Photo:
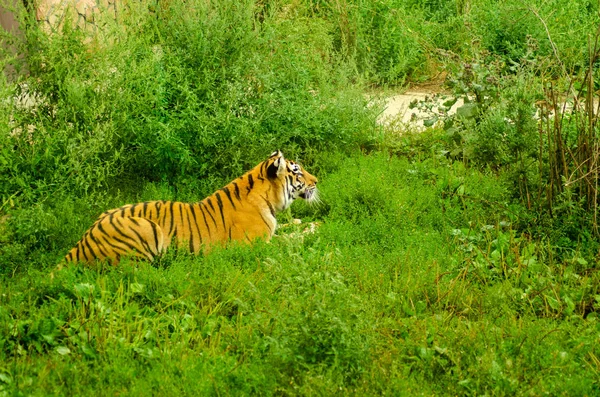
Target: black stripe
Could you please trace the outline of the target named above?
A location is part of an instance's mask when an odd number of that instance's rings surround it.
[[[191,227],[190,230],[191,238],[189,240],[189,246],[188,248],[190,253],[194,253],[193,236],[193,234],[191,232]]]
[[[209,205],[212,210],[212,212],[216,214],[216,211],[214,207],[210,198],[208,198],[207,201]],[[217,228],[217,224],[215,219],[212,215],[210,211],[208,211],[207,211],[211,217],[215,225],[215,228]],[[208,208],[206,209],[208,210]]]
[[[250,173],[248,176],[248,180],[249,186],[247,189],[249,193],[253,188],[254,186],[254,182],[253,177]]]
[[[259,213],[261,217],[261,218],[265,224],[268,228],[271,234],[272,234],[272,229],[268,222],[267,221],[263,216],[261,212],[259,212]]]
[[[103,224],[98,224],[98,230],[106,236],[105,240],[104,238],[105,243],[112,247],[114,249],[118,248],[122,250],[123,252],[127,252],[126,250],[113,244],[111,240],[114,239],[118,241],[119,241],[119,239],[107,233],[102,225]],[[129,247],[130,247],[130,245],[126,243],[122,243],[124,244]]]
[[[104,229],[104,228],[101,223],[98,223],[97,226],[98,230],[105,235],[110,238],[111,237]]]
[[[142,236],[141,235],[137,230],[130,226],[128,226],[128,229],[135,233],[138,237],[141,244],[145,246],[146,246],[147,250],[150,251],[149,243],[148,243],[147,239]],[[123,222],[126,219],[130,221],[135,225],[139,227],[140,227],[140,224],[134,216],[133,218],[123,218]]]
[[[206,212],[208,213],[212,220],[216,228],[217,224],[216,221],[214,217],[211,212],[206,205],[204,205],[206,208]],[[208,200],[207,200],[213,209],[214,212],[214,207],[212,207],[212,203],[209,198]]]
[[[275,216],[275,211],[272,205],[267,199],[266,197],[262,196],[261,196],[268,206],[271,213],[274,218]]]
[[[81,241],[80,241],[78,254],[82,255],[81,256],[81,259],[83,259],[83,261],[88,261],[88,259],[87,255],[85,251],[84,243],[84,239],[83,237]]]
[[[127,247],[131,250],[137,250],[137,248],[134,244],[137,242],[132,237],[128,236],[121,231],[116,225],[112,224],[113,227],[116,232],[120,234],[124,238],[133,242],[133,244],[128,242],[124,240],[122,240],[115,236],[109,236],[110,238],[115,240],[121,243]],[[116,218],[116,220],[119,225],[119,226],[123,227],[122,222],[121,224],[120,218]]]
[[[135,204],[130,206],[130,216],[135,216],[135,208],[136,208],[138,204]]]
[[[199,249],[202,242],[202,238],[200,228],[197,219],[196,214],[196,210],[193,204],[189,204],[188,207],[188,222],[190,222],[189,215],[190,211],[191,212],[194,220],[194,224],[198,233],[199,241]],[[191,231],[191,225],[190,227],[190,233]]]
[[[206,227],[207,227],[208,234],[210,237],[211,232],[210,231],[209,223],[208,225],[207,221],[203,207],[204,205],[201,201],[199,204],[199,207],[202,213]]]
[[[114,238],[112,237],[109,238],[104,238],[103,241],[104,244],[110,246],[112,249],[114,251],[118,254],[117,250],[122,251],[120,252],[126,253],[130,251],[128,250],[115,244],[110,240]]]
[[[159,218],[160,210],[162,206],[162,202],[161,201],[157,201],[155,202],[154,203],[154,207],[156,211],[156,217],[154,218]]]
[[[171,201],[169,204],[170,204],[170,210],[169,208],[170,214],[170,220],[171,222],[168,235],[168,238],[171,239],[175,222],[174,221],[174,202]]]
[[[86,237],[85,242],[86,245],[88,250],[90,251],[94,258],[91,259],[97,258],[99,259],[98,255],[89,243],[88,239]],[[91,231],[88,235],[89,238],[91,235]]]
[[[143,252],[137,251],[143,254],[147,254],[151,253],[151,250],[149,244],[146,239],[142,237],[138,231],[130,227],[129,226],[129,230],[133,232],[138,237],[141,244],[142,248],[146,250],[146,252]],[[152,260],[152,255],[149,255],[151,258]]]
[[[150,251],[147,241],[141,235],[138,231],[131,227],[128,227],[128,229],[132,232],[138,237],[141,247],[147,251]]]
[[[138,249],[134,246],[127,242],[118,238],[119,237],[114,236],[111,238],[122,244],[126,246],[129,250],[124,252],[126,252],[137,251]]]
[[[293,197],[293,191],[295,191],[295,188],[293,184],[293,179],[291,175],[288,175],[288,177],[286,179],[288,183],[286,185],[284,189],[287,196],[290,201]]]
[[[183,203],[179,203],[180,214],[181,222],[181,228],[184,229],[184,225],[183,212]],[[176,234],[177,232],[177,228],[175,232]]]
[[[218,206],[220,211],[224,229],[226,229],[223,210],[223,205],[219,192],[215,193],[215,194],[217,201]]]
[[[213,211],[214,212],[216,213],[215,209],[210,198],[210,197],[206,199],[210,207]]]
[[[160,253],[159,249],[158,234],[157,229],[158,225],[154,222],[153,221],[149,221],[151,226],[152,227],[154,236],[156,251],[155,255],[157,255]]]
[[[72,262],[72,249],[71,252],[70,250],[66,256],[66,261],[70,262],[71,260]]]
[[[83,241],[83,245],[84,251],[83,251],[88,261],[91,261],[97,258],[95,251],[93,249],[89,243],[87,236],[86,237]]]
[[[143,205],[142,214],[144,218],[148,215],[145,214],[147,213],[148,205],[149,204],[147,201],[143,203]]]
[[[93,255],[91,258],[88,258],[88,254],[86,251],[87,237],[87,232],[84,236],[81,241],[82,241],[81,248],[82,246],[82,253],[86,261],[90,261],[93,259]],[[90,254],[91,255],[93,254],[93,250]]]
[[[161,205],[159,210],[158,208],[159,213],[158,211],[156,217],[156,222],[158,226],[162,228],[163,232],[166,232],[166,227],[165,223],[167,215],[167,202],[163,201],[161,201]]]
[[[232,231],[231,233],[232,228],[229,228],[229,232],[228,233],[229,237],[229,241],[231,241],[232,237],[231,235]]]
[[[189,241],[189,251],[194,253],[193,246],[194,248],[193,239],[194,238],[192,228],[189,208],[187,208],[186,209],[186,215],[188,222],[188,227],[190,236]],[[189,205],[187,204],[186,204],[186,207]]]
[[[76,257],[78,262],[82,261],[81,260],[80,256],[80,252],[81,240],[77,243],[76,248]]]
[[[113,224],[114,230],[118,233],[124,238],[129,240],[133,242],[134,244],[137,243],[135,239],[134,239],[130,236],[127,235],[121,230]],[[124,227],[120,219],[122,218],[116,218],[116,220],[120,227],[122,228]],[[136,249],[135,246],[126,244],[126,245],[131,246],[132,249]],[[116,241],[120,241],[114,236],[111,237],[118,240]]]
[[[234,193],[238,201],[241,201],[240,192],[240,190],[238,184],[235,182],[233,182],[234,188]]]
[[[106,257],[109,255],[103,250],[101,245],[98,241],[93,234],[93,230],[91,230],[89,234],[90,239],[95,243],[98,248],[98,249],[102,255],[103,255]]]
[[[230,191],[228,187],[225,187],[220,190],[224,191],[231,204],[232,205],[234,210],[236,210],[236,207],[232,199]]]

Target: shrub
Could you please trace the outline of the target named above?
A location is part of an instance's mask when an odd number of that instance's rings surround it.
[[[173,3],[151,13],[147,2],[126,7],[117,22],[107,19],[102,33],[91,40],[86,33],[65,24],[60,34],[48,36],[32,25],[27,32],[27,43],[21,50],[23,57],[12,63],[26,62],[30,73],[14,84],[3,80],[3,93],[32,98],[33,106],[21,106],[11,100],[2,104],[11,121],[0,127],[4,173],[1,193],[5,201],[12,195],[28,203],[61,190],[84,193],[103,188],[120,179],[139,177],[149,180],[168,180],[175,184],[178,178],[202,178],[208,175],[231,178],[250,168],[278,147],[291,157],[309,153],[312,148],[352,148],[372,139],[374,111],[367,109],[359,91],[348,87],[344,68],[337,68],[326,21],[318,19],[308,20],[279,9],[257,21],[254,1],[208,3],[200,1],[183,4]]]

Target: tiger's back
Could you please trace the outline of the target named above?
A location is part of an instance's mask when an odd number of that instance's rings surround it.
[[[298,197],[306,199],[310,202],[318,201],[316,187],[317,179],[293,161],[285,160],[281,152],[277,151],[268,159],[198,203],[187,203],[172,201],[153,201],[127,205],[104,212],[65,258],[69,262],[89,262],[108,259],[116,264],[124,254],[151,260],[165,250],[173,243],[194,253],[209,249],[216,244],[223,244],[230,240],[250,242],[257,238],[271,239],[277,226],[276,214],[285,209]]]

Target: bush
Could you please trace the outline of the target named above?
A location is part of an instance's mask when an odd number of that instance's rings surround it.
[[[109,19],[101,35],[91,37],[65,23],[61,34],[47,36],[32,25],[27,32],[27,43],[21,50],[30,73],[14,84],[3,81],[3,92],[32,98],[33,105],[24,106],[8,101],[1,104],[11,120],[0,127],[2,146],[2,196],[5,201],[14,195],[26,203],[62,190],[81,194],[104,188],[118,179],[139,177],[149,180],[167,180],[174,184],[180,178],[202,178],[208,175],[229,178],[239,175],[280,147],[290,157],[308,155],[313,147],[350,149],[372,139],[374,110],[366,109],[360,91],[348,87],[344,68],[337,68],[326,21],[317,18],[310,20],[284,13],[284,8],[258,22],[254,2],[221,2],[210,5],[200,1],[183,4],[174,3],[149,13],[149,3],[134,4],[125,9],[117,23]]]
[[[567,5],[558,0],[550,1],[534,1],[526,4],[518,0],[500,1],[480,0],[471,5],[471,11],[465,18],[472,28],[475,36],[480,38],[483,48],[503,57],[507,61],[520,62],[527,54],[528,41],[532,38],[540,43],[538,55],[555,57],[550,38],[556,47],[561,60],[568,70],[585,66],[587,39],[596,30],[599,22],[598,3],[586,0],[571,1]],[[553,67],[559,67],[557,62]]]

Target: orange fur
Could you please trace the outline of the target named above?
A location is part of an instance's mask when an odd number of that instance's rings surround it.
[[[104,212],[65,257],[67,262],[89,262],[108,259],[117,264],[122,256],[130,254],[151,260],[162,253],[174,242],[180,247],[195,253],[208,249],[212,246],[234,240],[250,242],[257,238],[271,239],[277,226],[276,214],[289,207],[296,198],[304,198],[311,202],[318,200],[316,186],[318,180],[293,161],[286,160],[281,152],[277,151],[250,171],[198,203],[187,203],[168,201],[154,201],[128,205]]]

